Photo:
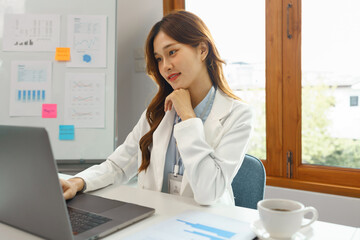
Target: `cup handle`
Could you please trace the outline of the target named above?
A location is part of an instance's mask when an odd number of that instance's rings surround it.
[[[304,215],[309,212],[312,212],[313,215],[311,220],[307,223],[306,224],[302,224],[301,227],[302,228],[306,227],[310,225],[315,221],[318,219],[318,211],[313,207],[306,207],[303,212],[304,214]]]

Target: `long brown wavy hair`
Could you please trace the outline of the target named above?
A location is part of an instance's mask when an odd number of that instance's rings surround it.
[[[164,103],[165,99],[173,90],[172,88],[162,76],[159,71],[157,62],[154,55],[154,48],[153,43],[156,36],[161,31],[173,39],[180,43],[196,47],[202,42],[206,43],[208,47],[208,54],[206,58],[207,70],[214,86],[220,89],[229,96],[235,99],[239,99],[231,90],[224,76],[222,66],[225,62],[221,59],[209,30],[202,20],[195,15],[187,11],[176,11],[164,16],[161,21],[157,22],[150,31],[145,44],[146,66],[147,74],[155,81],[158,86],[158,92],[152,100],[147,109],[146,116],[148,122],[150,126],[150,130],[142,137],[139,143],[142,154],[142,163],[138,170],[140,172],[147,169],[150,163],[150,151],[149,149],[152,143],[152,137],[154,132],[157,128],[165,114],[164,109]]]

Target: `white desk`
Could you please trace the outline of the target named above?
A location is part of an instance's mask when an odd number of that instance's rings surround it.
[[[145,190],[141,190],[130,186],[110,186],[92,193],[95,195],[130,202],[154,208],[156,209],[155,214],[150,217],[117,232],[105,238],[107,240],[117,240],[135,233],[183,212],[187,210],[198,210],[221,215],[231,217],[242,221],[251,222],[259,218],[256,210],[244,208],[219,205],[206,207],[200,206],[191,198],[185,198],[167,194]],[[308,229],[309,233],[309,239],[330,240],[359,240],[360,230],[356,228],[347,226],[317,221]],[[17,239],[38,240],[39,238],[6,225],[0,223],[0,239]]]
[[[355,240],[359,240],[360,238],[360,228],[357,228],[357,229],[352,239]]]

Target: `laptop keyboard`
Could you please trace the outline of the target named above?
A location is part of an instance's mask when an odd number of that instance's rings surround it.
[[[91,213],[68,207],[68,211],[72,228],[73,234],[76,235],[103,224],[111,220],[111,219],[98,215]]]

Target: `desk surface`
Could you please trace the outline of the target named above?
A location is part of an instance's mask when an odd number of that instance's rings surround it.
[[[114,185],[94,192],[92,194],[104,197],[133,203],[155,208],[156,210],[155,214],[146,219],[125,228],[105,238],[107,240],[118,240],[142,230],[189,210],[194,210],[207,212],[229,217],[250,223],[258,219],[258,214],[256,210],[244,208],[223,205],[207,206],[200,206],[191,198],[186,198],[163,193],[145,190],[141,190],[131,186],[116,186]],[[317,221],[308,229],[309,239],[332,239],[337,240],[339,239],[360,240],[360,229],[352,227]],[[19,239],[38,240],[39,238],[6,225],[0,223],[0,238],[11,239]]]

